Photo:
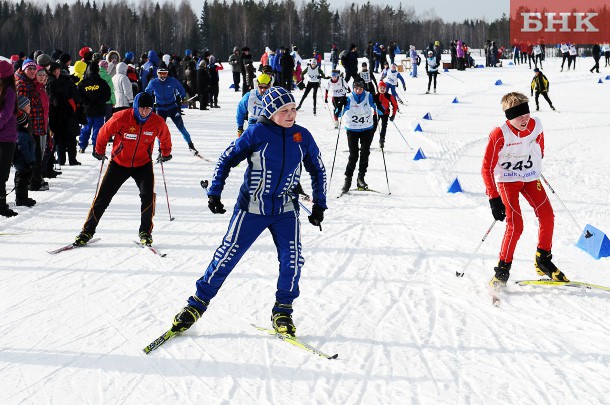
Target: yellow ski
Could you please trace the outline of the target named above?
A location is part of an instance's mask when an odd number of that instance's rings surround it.
[[[575,281],[564,282],[551,280],[547,279],[542,279],[538,280],[524,280],[516,281],[516,284],[523,286],[524,285],[536,285],[559,286],[574,287],[581,288],[601,290],[610,292],[610,287],[583,282]]]
[[[281,340],[291,344],[304,350],[317,355],[324,358],[329,359],[337,359],[339,354],[329,355],[314,347],[297,337],[293,337],[289,335],[279,334],[273,329],[271,329],[251,324],[255,328],[261,331],[267,332],[268,334],[277,336]]]

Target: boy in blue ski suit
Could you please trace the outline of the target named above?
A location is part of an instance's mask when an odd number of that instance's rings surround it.
[[[154,97],[155,101],[155,112],[165,120],[170,117],[188,145],[190,152],[197,157],[199,154],[192,141],[189,133],[185,127],[181,114],[181,100],[186,97],[186,92],[183,86],[176,78],[168,76],[168,69],[164,67],[160,67],[157,71],[157,77],[149,81],[145,91]]]
[[[258,76],[256,81],[257,85],[255,89],[251,90],[244,95],[239,103],[237,108],[236,119],[238,129],[237,130],[237,135],[239,138],[244,131],[244,121],[247,119],[249,126],[256,124],[259,117],[262,111],[263,97],[265,93],[271,86],[271,77],[264,73]]]
[[[196,293],[188,299],[188,305],[174,317],[172,331],[181,332],[188,329],[206,310],[211,299],[215,297],[226,278],[261,233],[269,228],[278,252],[279,272],[275,303],[272,310],[273,326],[277,333],[295,336],[296,330],[292,318],[292,303],[299,295],[299,279],[304,261],[301,251],[298,193],[294,190],[299,186],[302,166],[308,171],[312,179],[312,195],[314,203],[312,213],[307,219],[317,227],[323,220],[326,207],[326,174],[320,152],[312,135],[307,129],[295,124],[296,106],[294,96],[281,87],[271,87],[263,98],[263,111],[257,124],[248,127],[244,133],[231,144],[219,158],[208,194],[208,207],[215,214],[224,214],[225,210],[220,198],[230,169],[247,159],[248,164],[229,226],[221,244],[217,249],[203,276],[196,283]]]

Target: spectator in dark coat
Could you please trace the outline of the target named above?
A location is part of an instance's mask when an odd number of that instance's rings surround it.
[[[88,145],[90,136],[94,147],[96,142],[99,130],[104,123],[104,118],[106,110],[106,102],[111,96],[111,89],[105,80],[100,77],[99,70],[99,65],[96,63],[91,63],[89,67],[89,72],[79,84],[78,89],[79,96],[84,108],[84,112],[86,117],[86,123],[81,129],[79,140],[80,153],[84,153]],[[95,146],[92,151],[95,152]]]
[[[205,60],[203,58],[199,64],[199,68],[196,72],[197,76],[197,93],[199,97],[199,106],[200,110],[208,110],[208,100],[210,80],[210,75],[208,67]]]
[[[590,70],[591,74],[595,69],[597,73],[600,73],[599,68],[599,61],[601,57],[601,48],[599,44],[594,44],[592,48],[592,55],[594,59],[595,63],[595,64]]]
[[[281,81],[280,85],[288,91],[291,92],[293,87],[293,74],[295,66],[294,59],[287,50],[284,50],[280,59],[281,71]]]
[[[346,56],[345,60],[345,64],[344,66],[346,75],[345,79],[346,83],[349,82],[350,78],[354,78],[354,80],[359,79],[358,70],[358,54],[357,47],[354,43],[350,46],[350,50]]]
[[[46,86],[49,97],[49,127],[54,134],[60,165],[66,165],[66,154],[70,165],[77,165],[81,164],[76,160],[76,138],[79,132],[79,126],[76,115],[79,102],[78,91],[67,70],[61,68],[60,64],[53,62],[49,68],[49,79]]]
[[[253,59],[249,47],[243,47],[240,57],[240,61],[242,78],[242,95],[244,95],[248,92],[253,89],[253,84],[252,80],[248,81],[247,74],[247,65],[253,66]]]
[[[198,92],[197,69],[197,65],[195,60],[189,59],[186,65],[185,75],[185,89],[190,99],[196,95],[202,95]],[[190,108],[195,108],[196,101],[192,100],[189,104]]]

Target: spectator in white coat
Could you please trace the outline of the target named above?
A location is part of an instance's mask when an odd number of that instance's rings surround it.
[[[134,98],[132,85],[128,77],[127,78],[128,65],[123,62],[117,63],[116,74],[112,78],[114,89],[116,102],[114,112],[129,108],[132,106]]]

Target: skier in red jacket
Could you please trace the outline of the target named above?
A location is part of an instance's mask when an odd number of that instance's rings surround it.
[[[507,119],[500,127],[496,127],[490,134],[482,166],[482,174],[494,219],[502,222],[506,217],[506,229],[502,242],[498,265],[494,268],[495,274],[489,284],[495,289],[499,289],[506,285],[513,259],[514,250],[523,230],[523,220],[519,203],[519,194],[522,194],[534,210],[539,222],[538,243],[535,258],[535,267],[538,274],[547,276],[556,281],[568,281],[564,274],[553,264],[551,252],[554,223],[553,209],[546,193],[540,181],[544,151],[544,134],[539,118],[530,117],[528,99],[524,94],[514,92],[504,95],[501,102]]]
[[[395,96],[390,93],[386,92],[386,82],[380,81],[378,86],[379,93],[374,95],[374,99],[378,109],[384,113],[379,115],[379,121],[381,121],[380,138],[379,142],[381,150],[384,148],[386,131],[388,120],[393,121],[399,108]],[[378,123],[377,117],[375,115],[374,122],[374,131],[376,130]]]
[[[141,221],[139,231],[140,243],[151,246],[152,242],[153,217],[155,210],[154,185],[154,175],[151,157],[155,146],[155,138],[159,139],[161,154],[159,159],[163,162],[170,160],[172,147],[170,132],[163,118],[152,112],[154,101],[150,94],[144,92],[137,95],[134,100],[133,107],[114,114],[112,118],[100,129],[97,139],[93,156],[100,160],[106,159],[106,146],[110,139],[114,136],[111,160],[90,209],[85,223],[81,232],[76,238],[75,245],[84,245],[91,239],[101,218],[112,199],[126,180],[130,177],[134,179],[140,191],[141,207]]]

